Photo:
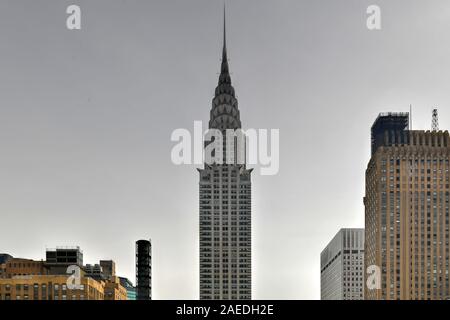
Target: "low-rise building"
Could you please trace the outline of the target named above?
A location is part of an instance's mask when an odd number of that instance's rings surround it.
[[[127,300],[136,300],[136,289],[133,285],[131,281],[127,278],[123,277],[119,277],[121,285],[126,289],[127,293]]]
[[[13,258],[12,256],[8,254],[3,253],[1,254],[0,255],[0,278],[3,278],[5,276],[6,272],[6,265],[7,261]]]
[[[15,276],[36,275],[44,275],[48,274],[48,270],[45,266],[44,261],[37,261],[29,259],[17,258],[10,258],[5,264],[3,275],[2,278],[10,278]]]
[[[11,278],[0,279],[0,300],[104,300],[105,283],[100,282],[88,277],[81,277],[80,284],[76,289],[72,289],[67,284],[72,282],[69,279],[70,275],[29,275],[27,276],[15,276]]]
[[[114,277],[110,279],[112,280],[105,283],[105,292],[104,299],[107,300],[127,300],[127,290],[121,285],[119,277]]]
[[[115,276],[115,263],[111,260],[101,260],[99,264],[83,266],[83,255],[79,247],[61,247],[46,251],[46,261],[36,261],[29,259],[15,258],[4,254],[0,255],[0,300],[127,300],[127,289],[121,285],[120,278]],[[72,267],[79,268],[75,273],[71,272]]]

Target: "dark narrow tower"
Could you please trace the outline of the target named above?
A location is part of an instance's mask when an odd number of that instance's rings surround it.
[[[439,131],[439,126],[438,115],[438,111],[437,109],[433,109],[432,112],[432,131]]]
[[[224,9],[224,22],[221,70],[210,113],[209,129],[216,129],[221,131],[223,136],[223,148],[224,162],[205,163],[204,168],[199,170],[200,175],[199,192],[200,199],[199,203],[200,259],[200,299],[205,300],[234,299],[251,300],[251,169],[246,169],[245,160],[243,164],[239,154],[242,150],[242,145],[238,148],[235,136],[227,142],[226,135],[227,129],[237,130],[241,128],[240,115],[234,89],[231,82],[227,53],[225,11]]]
[[[151,300],[151,242],[148,240],[138,240],[136,243],[136,300]]]

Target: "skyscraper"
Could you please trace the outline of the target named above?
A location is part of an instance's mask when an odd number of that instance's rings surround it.
[[[387,113],[380,114],[372,127],[372,155],[366,171],[365,222],[366,226],[365,253],[365,268],[373,266],[379,269],[380,286],[365,287],[365,299],[402,299],[409,300],[446,299],[450,298],[449,270],[449,171],[450,139],[449,132],[408,130],[408,113]]]
[[[136,296],[137,300],[151,300],[151,242],[148,240],[137,240],[136,243]]]
[[[200,241],[200,299],[251,299],[251,169],[246,169],[246,164],[238,161],[242,151],[237,145],[237,141],[235,137],[226,141],[226,129],[236,130],[241,128],[241,124],[238,104],[231,81],[227,56],[225,14],[224,13],[223,48],[221,70],[210,113],[209,129],[216,129],[221,131],[224,137],[223,146],[224,163],[216,162],[204,165],[204,169],[199,170],[200,176],[199,188],[200,202],[200,217],[199,221]]]
[[[364,229],[346,229],[340,230],[321,253],[321,300],[364,300]]]

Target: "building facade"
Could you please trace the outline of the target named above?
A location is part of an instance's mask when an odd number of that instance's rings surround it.
[[[44,275],[49,273],[49,270],[45,266],[44,261],[37,261],[29,259],[15,258],[10,258],[4,265],[4,271],[1,277],[6,278],[10,278],[16,276],[23,276],[32,274],[35,275]]]
[[[152,286],[151,269],[152,265],[151,252],[151,240],[138,240],[136,243],[136,300],[151,300]]]
[[[366,225],[365,258],[366,267],[375,266],[378,286],[366,286],[365,299],[406,300],[434,300],[450,298],[449,272],[449,172],[450,140],[448,131],[430,131],[408,130],[408,114],[389,113],[379,115],[372,127],[372,155],[366,171],[365,220]],[[366,273],[366,280],[371,281]]]
[[[115,262],[112,260],[100,260],[100,264],[86,264],[83,268],[84,271],[86,276],[88,276],[97,280],[109,281],[113,281],[115,276],[116,276],[115,269]]]
[[[234,89],[231,83],[227,54],[225,19],[224,15],[224,32],[221,70],[210,113],[209,129],[215,129],[221,131],[223,138],[223,161],[217,161],[205,164],[204,169],[199,170],[200,179],[199,186],[199,196],[200,266],[200,299],[204,300],[235,299],[250,300],[251,296],[252,285],[251,260],[251,170],[246,169],[245,161],[238,160],[245,157],[245,143],[240,145],[235,137],[227,140],[226,133],[227,129],[237,130],[241,128],[240,115]]]
[[[78,245],[73,247],[58,247],[55,249],[46,249],[46,257],[45,266],[49,271],[49,273],[57,275],[66,273],[69,266],[75,265],[83,269],[83,253]]]
[[[364,229],[341,229],[335,236],[321,253],[321,300],[364,300]]]
[[[0,254],[0,278],[1,278],[5,277],[6,273],[6,265],[7,261],[13,258],[11,255],[5,253],[1,253],[3,254]]]
[[[90,277],[96,280],[105,280],[106,278],[102,270],[102,267],[98,264],[93,264],[95,265],[90,264],[86,264],[83,269],[86,276]]]
[[[136,300],[136,290],[131,281],[128,279],[124,277],[119,277],[121,285],[126,289],[127,293],[127,300]]]
[[[88,277],[82,277],[80,281],[81,285],[76,289],[71,289],[67,286],[69,275],[29,275],[27,276],[15,276],[11,278],[0,279],[0,300],[104,300],[104,295],[105,283],[97,281]]]
[[[3,264],[5,264],[9,259],[14,258],[10,255],[5,253],[1,253],[0,256],[0,265]]]
[[[121,283],[119,277],[113,276],[112,276],[105,282],[104,291],[104,300],[128,300],[127,295],[127,290]]]
[[[116,266],[114,261],[112,260],[100,260],[100,264],[102,271],[103,274],[106,279],[111,279],[115,277],[116,277]]]

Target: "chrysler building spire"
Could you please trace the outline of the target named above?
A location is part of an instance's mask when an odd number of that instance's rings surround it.
[[[227,60],[226,43],[226,11],[225,4],[224,4],[223,21],[223,54],[222,58],[223,60]]]
[[[222,130],[231,129],[236,129],[241,128],[240,116],[239,113],[237,100],[235,96],[235,91],[231,83],[231,80],[227,55],[226,36],[226,17],[225,8],[224,6],[223,27],[223,46],[221,68],[218,84],[215,90],[215,96],[212,103],[212,108],[210,116],[209,128],[213,128]]]
[[[231,79],[229,71],[226,42],[226,16],[225,7],[224,5],[223,26],[223,44],[222,57],[221,72],[219,78],[218,87],[219,91],[216,90],[216,96],[219,94],[226,92],[234,96],[234,90],[231,86]],[[221,88],[219,87],[224,86]]]

